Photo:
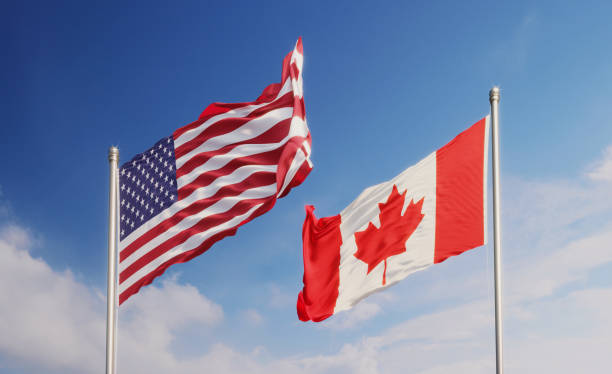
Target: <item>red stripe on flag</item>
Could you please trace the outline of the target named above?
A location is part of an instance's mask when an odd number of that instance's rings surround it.
[[[484,187],[484,170],[486,118],[483,118],[468,129],[461,133],[450,142],[436,152],[436,217],[434,262],[439,263],[451,256],[457,255],[465,251],[484,244]]]
[[[202,132],[192,139],[184,143],[175,149],[175,156],[177,159],[185,155],[205,142],[214,137],[229,133],[239,128],[246,123],[262,116],[273,110],[285,107],[290,108],[294,102],[293,92],[288,92],[287,94],[269,104],[255,110],[244,117],[234,117],[222,119],[214,123],[202,130]]]
[[[119,276],[119,283],[122,283],[132,275],[146,265],[168,251],[182,244],[193,236],[225,223],[235,217],[245,213],[253,207],[270,199],[269,196],[264,198],[244,200],[239,202],[226,212],[207,216],[200,220],[197,224],[178,233],[149,251],[122,271]]]
[[[311,320],[317,322],[324,320],[333,314],[339,291],[339,284],[340,248],[342,241],[340,228],[341,216],[339,215],[317,219],[314,214],[314,206],[306,206],[306,217],[302,231],[303,245],[304,277],[303,276],[304,287],[297,297],[297,311],[299,319],[303,321]]]
[[[295,47],[296,51],[303,55],[303,48],[302,37],[300,36],[297,41]]]
[[[203,241],[199,246],[189,251],[180,254],[168,260],[157,268],[141,278],[131,286],[129,287],[119,295],[119,306],[132,295],[138,292],[140,288],[149,284],[157,277],[162,275],[168,267],[174,264],[186,262],[200,255],[205,252],[218,241],[228,236],[233,236],[237,231],[238,227],[246,223],[270,210],[274,206],[275,200],[271,199],[266,202],[252,214],[236,226],[220,232]]]
[[[224,155],[230,152],[235,148],[242,145],[262,145],[279,143],[286,138],[290,130],[291,118],[284,119],[265,132],[253,138],[229,144],[219,149],[212,151],[203,152],[193,156],[179,168],[176,170],[176,177],[179,178],[191,172],[196,168],[204,164],[209,160],[216,156]],[[283,148],[284,144],[278,144],[278,148]]]
[[[209,119],[217,115],[225,113],[231,110],[237,109],[243,107],[247,106],[251,103],[212,103],[205,109],[197,120],[191,123],[181,127],[174,131],[173,135],[174,139],[176,139],[188,131],[194,129],[198,127]]]
[[[187,197],[197,189],[205,187],[215,182],[219,178],[232,173],[242,166],[271,165],[276,165],[282,152],[282,146],[274,150],[254,155],[247,156],[234,159],[221,168],[201,174],[188,184],[182,187],[178,191],[178,199],[181,200]]]
[[[298,117],[302,119],[305,119],[305,106],[303,97],[295,97],[293,100],[293,106],[294,110],[293,117]]]

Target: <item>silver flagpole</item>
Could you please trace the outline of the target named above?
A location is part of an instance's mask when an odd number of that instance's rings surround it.
[[[109,201],[109,218],[108,241],[108,265],[107,288],[107,321],[106,344],[106,374],[114,374],[116,371],[116,315],[117,309],[116,284],[117,280],[116,273],[117,218],[118,196],[118,173],[119,151],[117,147],[110,147],[108,155],[110,170]]]
[[[500,179],[499,142],[499,120],[498,107],[500,99],[500,91],[499,87],[495,86],[489,91],[489,97],[491,108],[492,131],[493,185],[493,202],[494,224],[494,267],[495,289],[495,318],[496,352],[496,374],[503,374],[503,339],[502,316],[501,253],[501,224],[500,213],[501,209],[500,194]]]

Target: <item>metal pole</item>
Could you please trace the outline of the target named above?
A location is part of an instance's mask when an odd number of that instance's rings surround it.
[[[110,147],[108,157],[110,169],[109,200],[109,218],[108,241],[108,264],[107,287],[107,322],[106,345],[106,374],[114,374],[116,370],[116,314],[117,310],[116,285],[117,280],[116,273],[117,229],[118,173],[119,151],[117,147]]]
[[[496,374],[503,374],[503,339],[502,316],[501,254],[501,224],[500,213],[501,209],[500,194],[500,179],[499,175],[500,171],[499,150],[499,122],[498,107],[500,99],[500,91],[499,87],[495,86],[489,91],[489,98],[491,106],[492,140],[493,195],[494,231],[494,267],[495,289],[495,318],[496,352]]]

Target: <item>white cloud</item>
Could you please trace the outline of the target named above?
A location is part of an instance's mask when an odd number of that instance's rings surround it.
[[[289,306],[293,306],[296,302],[296,295],[292,292],[288,292],[275,283],[271,283],[267,285],[268,295],[268,302],[271,307],[276,308],[284,308]]]
[[[539,254],[534,254],[528,258],[517,260],[512,267],[512,275],[508,277],[509,282],[506,295],[512,299],[510,301],[524,302],[552,295],[556,291],[569,283],[581,280],[586,280],[590,271],[605,264],[612,262],[612,251],[610,250],[612,241],[612,222],[603,223],[601,229],[597,233],[571,241],[565,246]]]
[[[105,293],[87,287],[77,281],[70,271],[58,272],[53,270],[41,259],[33,258],[28,251],[33,237],[25,230],[15,225],[0,229],[0,354],[19,366],[31,368],[44,368],[46,372],[71,373],[97,373],[104,367],[106,319]],[[169,346],[177,329],[202,325],[206,327],[217,324],[224,318],[221,308],[203,296],[192,286],[178,284],[174,278],[162,282],[161,287],[150,286],[120,308],[119,337],[121,366],[134,369],[133,360],[151,363],[153,372],[158,369],[154,366],[164,362],[174,363],[174,358],[169,352]]]
[[[223,317],[222,309],[204,296],[193,286],[177,284],[177,278],[171,278],[161,282],[161,287],[148,286],[127,302],[121,306],[119,315],[118,354],[118,370],[126,372],[146,372],[150,373],[163,372],[172,372],[180,361],[172,351],[172,344],[176,337],[177,333],[186,329],[201,329],[208,330],[222,321]]]
[[[522,327],[508,345],[507,355],[513,359],[508,362],[509,369],[516,372],[531,373],[552,372],[556,373],[597,372],[607,372],[611,362],[609,349],[612,344],[612,322],[609,317],[612,313],[612,288],[592,288],[573,292],[563,297],[539,303],[530,307],[536,317],[528,323],[521,323]]]
[[[28,251],[31,240],[27,232],[15,226],[9,226],[2,230],[0,236],[0,352],[29,366],[39,366],[53,370],[71,372],[90,372],[92,367],[103,365],[103,357],[99,353],[104,351],[104,320],[101,314],[105,306],[91,291],[75,280],[71,272],[54,272],[43,260],[32,258]]]
[[[612,145],[609,145],[605,151],[602,159],[595,163],[587,174],[591,179],[597,181],[601,181],[612,182]]]
[[[8,224],[10,225],[3,226],[0,230],[0,239],[6,244],[18,248],[31,248],[35,241],[32,236],[30,232],[21,227],[14,224]]]
[[[264,321],[263,317],[261,315],[257,310],[249,308],[249,309],[244,310],[242,313],[243,318],[246,322],[252,326],[256,326],[261,325]]]

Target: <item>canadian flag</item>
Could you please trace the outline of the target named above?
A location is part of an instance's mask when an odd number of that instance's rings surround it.
[[[400,281],[408,275],[468,250],[486,244],[486,193],[489,119],[488,115],[460,134],[446,145],[389,181],[367,188],[347,207],[338,215],[317,219],[314,214],[314,207],[307,206],[303,230],[304,288],[298,295],[297,306],[298,317],[303,321],[321,321],[333,314],[350,308],[366,296]]]

